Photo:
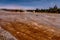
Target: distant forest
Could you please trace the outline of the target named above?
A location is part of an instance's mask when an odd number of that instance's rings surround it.
[[[28,12],[34,12],[32,11],[38,12],[42,12],[53,13],[60,13],[60,8],[57,7],[57,5],[53,6],[55,7],[50,7],[47,9],[40,9],[36,8],[35,10],[25,10]],[[24,10],[19,9],[21,10],[16,9],[18,10],[14,9],[16,10],[10,9],[0,9],[3,10],[8,11],[12,11],[19,12],[17,11],[22,12],[24,12]]]
[[[60,13],[60,7],[59,9],[56,5],[52,8],[51,6],[49,9],[38,9],[38,8],[34,11],[39,12],[43,12],[54,13]]]

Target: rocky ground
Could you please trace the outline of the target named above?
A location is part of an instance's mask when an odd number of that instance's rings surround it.
[[[0,40],[18,40],[16,38],[12,36],[9,32],[0,27]]]
[[[0,33],[2,37],[2,40],[60,40],[60,25],[59,24],[60,24],[60,21],[59,20],[60,20],[60,14],[52,14],[50,13],[48,14],[48,13],[25,13],[23,12],[23,13],[20,13],[20,12],[5,12],[5,11],[4,12],[3,11],[0,11],[0,27],[2,27],[2,28],[0,28]],[[2,28],[3,28],[3,29]],[[2,31],[3,30],[3,31]],[[1,38],[0,39],[1,39]]]

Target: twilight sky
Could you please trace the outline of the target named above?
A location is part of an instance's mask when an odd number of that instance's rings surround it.
[[[59,8],[60,6],[60,0],[0,0],[0,8],[4,8],[15,9],[16,8],[17,9],[21,8],[22,9],[26,8],[24,9],[29,9],[40,8],[40,9],[43,8],[47,8],[52,7],[56,4]]]

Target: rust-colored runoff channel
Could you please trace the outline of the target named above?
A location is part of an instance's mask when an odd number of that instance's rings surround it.
[[[60,36],[54,35],[55,33],[47,31],[46,29],[40,28],[36,29],[33,27],[37,27],[37,26],[25,24],[26,23],[16,22],[3,22],[6,24],[2,24],[1,22],[2,22],[1,20],[0,24],[1,27],[11,33],[11,34],[17,38],[17,40],[60,40]],[[47,32],[44,32],[45,31]]]

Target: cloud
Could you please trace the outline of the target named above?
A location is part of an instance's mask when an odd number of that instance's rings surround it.
[[[0,8],[4,8],[11,9],[17,9],[21,7],[14,5],[3,5],[5,6],[0,6]]]
[[[26,6],[14,5],[10,5],[12,4],[8,5],[4,5],[0,6],[0,9],[4,8],[3,9],[5,8],[6,9],[36,9],[34,7]]]
[[[48,8],[54,6],[54,4],[58,4],[56,5],[60,7],[60,0],[55,0],[57,1],[53,0],[0,0],[0,8],[4,8],[13,9],[30,9],[41,8],[39,9],[44,8]]]

